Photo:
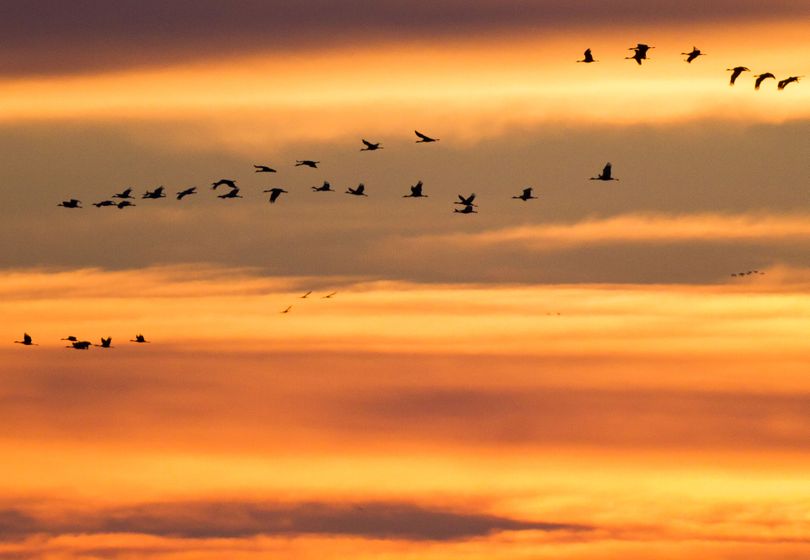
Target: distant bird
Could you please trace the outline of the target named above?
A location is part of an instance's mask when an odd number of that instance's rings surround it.
[[[117,204],[113,201],[109,200],[106,200],[95,203],[92,205],[98,207],[96,208],[111,206],[117,206]]]
[[[111,346],[112,337],[103,338],[103,337],[99,340],[101,340],[101,344],[99,345],[93,345],[95,346],[103,348],[115,348]]]
[[[360,183],[357,187],[353,189],[354,188],[349,187],[345,193],[357,196],[369,196],[363,191],[365,191],[365,187],[363,183]]]
[[[477,206],[474,204],[474,200],[477,194],[473,193],[466,198],[461,195],[458,195],[459,201],[455,201],[454,204],[469,206]]]
[[[381,143],[373,143],[368,141],[362,138],[362,142],[365,146],[365,148],[361,148],[360,152],[361,151],[374,151],[380,149],[382,149]]]
[[[803,76],[792,76],[778,82],[778,86],[777,87],[779,91],[784,90],[787,85],[794,82],[798,83],[800,79]]]
[[[762,82],[765,80],[770,78],[775,79],[775,75],[769,72],[763,73],[755,76],[756,80],[754,86],[755,90],[759,90]]]
[[[131,339],[130,342],[143,343],[149,343],[150,341],[145,340],[145,336],[141,334],[137,334],[139,335],[136,335],[135,339]]]
[[[327,181],[324,181],[323,185],[320,187],[313,186],[311,187],[313,191],[318,192],[336,192],[331,188],[331,184]]]
[[[78,341],[78,338],[76,336],[70,335],[68,337],[60,339],[60,340],[65,341],[69,341],[73,342]]]
[[[289,192],[281,188],[273,188],[262,191],[266,193],[271,193],[269,200],[270,203],[275,203],[282,193],[287,193]]]
[[[458,208],[454,209],[454,213],[461,213],[463,214],[476,213],[478,212],[474,209],[473,205],[465,205],[462,210],[456,209]]]
[[[264,165],[255,165],[254,163],[253,167],[255,168],[255,172],[258,173],[275,173],[278,171],[277,170],[268,166]]]
[[[161,186],[152,191],[148,191],[141,197],[144,199],[156,199],[163,198],[166,196],[164,192],[165,188]]]
[[[575,62],[582,63],[591,63],[598,62],[598,61],[594,59],[590,48],[589,48],[584,51],[584,57],[582,60],[578,60]]]
[[[738,66],[733,68],[727,68],[726,70],[732,72],[730,79],[730,85],[733,86],[740,75],[745,71],[751,71],[746,67]]]
[[[425,143],[436,142],[440,140],[441,139],[430,137],[416,130],[414,130],[414,132],[419,139],[415,142],[418,143]]]
[[[312,295],[312,291],[308,291],[308,292],[301,296],[299,296],[300,299],[304,299],[308,297],[311,293]]]
[[[66,208],[82,208],[81,203],[81,201],[76,199],[69,199],[71,200],[63,201],[56,205]]]
[[[218,198],[225,199],[243,198],[242,196],[238,194],[240,190],[238,187],[234,187],[236,188],[233,188],[228,192],[222,195],[218,195]]]
[[[292,306],[288,306],[287,308],[280,312],[280,313],[284,314],[289,313],[289,312],[292,308]]]
[[[32,342],[32,338],[29,334],[25,333],[24,332],[23,340],[21,341],[14,341],[14,343],[18,343],[21,344],[28,346],[35,345],[39,345]]]
[[[517,196],[512,196],[513,199],[519,199],[525,201],[538,198],[538,197],[533,196],[533,187],[528,187],[524,188],[521,194]]]
[[[128,188],[123,191],[119,193],[112,195],[113,198],[120,198],[125,199],[134,198],[131,194],[133,190],[132,188]]]
[[[211,184],[212,185],[212,189],[216,190],[218,187],[223,185],[227,186],[231,188],[237,188],[235,180],[227,179],[221,179]]]
[[[611,181],[613,180],[618,181],[619,179],[612,177],[612,164],[608,162],[604,167],[602,172],[596,177],[590,177],[591,180]]]
[[[128,200],[123,200],[116,205],[120,209],[124,209],[122,208],[133,206],[137,206]]]
[[[630,57],[624,57],[627,59],[631,59],[636,61],[638,65],[641,65],[643,60],[647,60],[647,53],[649,49],[656,48],[645,44],[638,43],[636,47],[632,47],[627,50],[634,50],[634,55]]]
[[[86,350],[91,346],[91,342],[87,341],[76,341],[71,343],[71,345],[67,346],[66,347],[66,348],[70,348],[78,350]]]
[[[428,195],[423,194],[423,183],[420,179],[415,185],[410,186],[411,194],[407,195],[403,195],[403,197],[411,197],[415,198],[422,197],[427,197]]]
[[[338,293],[339,292],[333,292],[326,295],[322,296],[322,299],[330,299]]]
[[[692,52],[682,52],[681,55],[687,55],[686,63],[690,63],[694,60],[700,56],[707,55],[700,50],[693,46]]]
[[[186,189],[176,193],[176,199],[181,201],[184,197],[195,194],[197,193],[196,188],[197,187],[190,187]]]
[[[321,162],[318,161],[310,160],[297,160],[295,166],[307,166],[313,168],[317,168],[317,164]]]

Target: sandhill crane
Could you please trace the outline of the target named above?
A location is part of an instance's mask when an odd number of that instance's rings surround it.
[[[759,74],[754,77],[756,78],[754,86],[755,90],[759,90],[762,82],[765,80],[770,78],[775,79],[775,75],[769,72],[765,73]]]
[[[295,166],[307,166],[313,168],[317,168],[317,164],[321,162],[318,161],[310,160],[297,160]]]
[[[112,195],[113,198],[117,198],[126,199],[134,198],[131,193],[132,193],[133,189],[132,188],[128,188],[123,191],[119,193]]]
[[[612,165],[609,161],[604,167],[602,172],[596,177],[591,177],[590,180],[612,181],[613,180],[618,181],[617,178],[612,177]]]
[[[465,205],[462,210],[456,209],[454,209],[454,213],[463,213],[461,214],[477,213],[477,212],[473,207],[472,205]]]
[[[436,142],[440,140],[441,139],[430,137],[416,130],[414,130],[414,132],[419,139],[415,142],[418,143],[425,143]]]
[[[139,335],[136,335],[135,339],[131,339],[130,342],[141,343],[149,343],[150,341],[145,340],[145,336],[141,334],[137,334]]]
[[[78,341],[78,338],[76,336],[70,335],[69,336],[61,339],[59,340],[65,341],[69,341],[73,342]]]
[[[420,179],[415,185],[410,186],[411,194],[407,195],[403,195],[403,197],[411,197],[415,198],[422,197],[427,197],[428,195],[423,194],[423,183]]]
[[[307,292],[301,296],[298,297],[301,299],[305,299],[310,295],[312,294],[312,291],[309,291]]]
[[[474,201],[476,197],[476,193],[471,193],[466,199],[463,195],[458,195],[459,201],[455,201],[454,204],[469,206],[475,206]]]
[[[14,341],[14,343],[17,343],[28,346],[35,345],[39,345],[32,342],[32,338],[29,334],[25,333],[24,332],[23,340],[21,341]]]
[[[533,196],[533,187],[527,187],[523,189],[521,194],[517,196],[512,196],[513,199],[519,199],[525,201],[538,198],[538,197]]]
[[[98,207],[96,208],[111,206],[117,206],[117,204],[113,201],[109,200],[106,200],[95,203],[93,203],[93,206]]]
[[[91,346],[91,342],[89,341],[76,341],[71,343],[71,345],[67,346],[66,347],[66,348],[70,348],[78,350],[86,350]]]
[[[234,187],[236,188],[233,188],[228,192],[224,194],[220,195],[218,195],[218,198],[222,199],[226,199],[243,198],[242,196],[238,194],[240,190],[238,187]]]
[[[381,143],[373,143],[368,141],[364,139],[362,139],[362,143],[366,146],[359,151],[374,151],[380,149],[382,149]]]
[[[625,59],[631,59],[636,61],[638,65],[641,65],[643,60],[647,59],[647,53],[649,49],[656,48],[645,44],[638,43],[636,47],[632,47],[627,50],[634,50],[634,55],[630,57],[625,57]]]
[[[270,203],[275,203],[282,193],[287,193],[289,192],[281,188],[273,188],[262,191],[266,193],[271,193],[269,200]]]
[[[161,186],[152,191],[148,191],[141,197],[144,199],[156,199],[163,198],[166,196],[164,192],[165,188]]]
[[[733,68],[727,68],[726,70],[732,72],[730,79],[730,85],[733,86],[740,75],[745,71],[750,71],[749,68],[742,66],[738,66]]]
[[[216,190],[220,186],[224,185],[233,188],[237,188],[235,180],[229,179],[224,179],[224,178],[212,183],[212,189]]]
[[[787,85],[791,83],[798,83],[802,76],[792,76],[785,79],[779,81],[777,87],[779,91],[784,90]]]
[[[578,60],[575,62],[582,63],[591,63],[598,62],[598,61],[594,59],[590,48],[589,48],[584,51],[584,57],[582,60]]]
[[[176,199],[181,201],[184,197],[195,194],[197,193],[196,188],[197,187],[190,187],[186,189],[176,193]]]
[[[105,338],[103,337],[99,340],[101,340],[101,344],[99,345],[95,345],[93,346],[104,348],[115,348],[111,346],[112,337],[109,337]]]
[[[349,187],[345,193],[357,196],[369,196],[363,191],[365,191],[365,187],[363,183],[360,183],[357,187],[353,189],[354,188]]]
[[[323,296],[322,295],[322,299],[330,299],[334,297],[338,292],[335,291]]]
[[[253,167],[255,168],[255,172],[258,173],[275,173],[278,171],[277,170],[268,166],[264,165],[255,165],[254,163]]]
[[[136,205],[128,200],[124,200],[120,202],[119,202],[117,206],[119,209],[123,209],[123,208],[132,206],[136,206]]]
[[[327,181],[324,181],[323,185],[319,187],[313,186],[311,187],[313,191],[318,192],[336,192],[331,188],[331,184]]]
[[[681,55],[687,55],[687,59],[685,61],[690,64],[691,62],[700,56],[706,55],[708,53],[704,53],[696,47],[693,46],[692,52],[682,52]]]
[[[76,199],[69,199],[71,200],[63,201],[56,205],[66,208],[82,208],[81,203],[81,201]]]
[[[289,312],[292,308],[292,306],[288,306],[287,308],[279,312],[282,314],[284,314],[289,313]]]

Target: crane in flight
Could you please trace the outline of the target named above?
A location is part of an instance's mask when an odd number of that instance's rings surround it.
[[[759,74],[754,77],[756,78],[754,86],[755,90],[759,90],[762,82],[765,80],[770,78],[775,79],[775,74],[768,72],[766,73]]]
[[[612,177],[612,165],[609,161],[604,167],[602,171],[599,175],[595,177],[591,177],[590,180],[613,181],[613,180],[618,181],[619,179]]]
[[[684,52],[680,53],[687,56],[686,63],[690,63],[696,59],[700,56],[704,56],[708,53],[704,53],[698,48],[693,46],[692,52]]]
[[[459,200],[454,202],[454,204],[462,205],[467,206],[475,206],[474,201],[476,197],[476,193],[471,193],[467,198],[459,194],[458,196]]]
[[[410,186],[411,193],[407,195],[403,195],[404,198],[413,197],[411,198],[427,197],[428,195],[423,194],[423,183],[420,179],[415,185]]]
[[[132,193],[133,189],[131,188],[126,188],[125,190],[120,193],[119,193],[112,195],[113,198],[117,198],[126,199],[134,198],[131,193]]]
[[[349,187],[345,193],[357,196],[368,196],[365,192],[365,187],[363,183],[360,183],[357,187],[353,189],[354,188]]]
[[[14,343],[16,343],[28,346],[35,345],[39,345],[32,342],[32,338],[28,333],[24,333],[23,340],[21,341],[14,341]]]
[[[331,185],[329,181],[324,181],[322,186],[318,187],[314,186],[311,187],[314,192],[335,192],[331,187]]]
[[[282,193],[287,193],[289,192],[281,188],[275,187],[277,188],[273,188],[262,191],[266,193],[271,193],[269,200],[270,204],[275,203]]]
[[[136,205],[128,200],[123,200],[117,204],[118,209],[122,209],[126,207],[135,206],[137,206]]]
[[[218,195],[218,198],[222,199],[226,199],[243,198],[242,196],[238,194],[240,190],[237,186],[236,188],[233,188],[228,192],[224,194],[220,195]]]
[[[538,197],[533,196],[533,187],[527,187],[523,189],[521,194],[516,196],[512,196],[513,199],[519,199],[525,201],[538,198]]]
[[[636,61],[638,65],[641,65],[643,60],[647,60],[647,52],[651,49],[655,47],[640,43],[638,43],[636,47],[632,47],[628,49],[634,51],[634,55],[630,57],[625,57],[625,59],[631,59]]]
[[[186,189],[176,193],[176,198],[177,200],[181,200],[185,197],[191,195],[196,194],[196,187],[190,187]]]
[[[78,350],[87,350],[91,345],[91,341],[74,341],[69,345],[65,347]]]
[[[726,70],[732,72],[730,79],[730,85],[733,86],[738,78],[742,73],[746,71],[750,71],[749,68],[742,66],[738,66],[733,68],[727,68]]]
[[[778,82],[777,88],[779,91],[784,90],[787,85],[791,83],[798,83],[802,76],[791,76]]]
[[[458,208],[454,209],[454,213],[470,214],[471,213],[479,213],[474,209],[473,205],[465,205],[461,210],[457,209]]]
[[[253,167],[255,168],[255,172],[258,173],[275,173],[278,171],[277,170],[268,166],[264,165],[255,165],[254,163]]]
[[[152,191],[147,190],[147,192],[141,197],[144,199],[156,199],[163,198],[166,196],[164,192],[164,186],[161,186]]]
[[[145,339],[144,335],[141,334],[137,334],[135,338],[136,339],[131,339],[130,342],[141,343],[151,343]]]
[[[584,51],[584,57],[582,60],[578,60],[575,62],[582,63],[589,63],[600,62],[596,60],[595,60],[592,54],[592,52],[590,48],[589,48]]]
[[[117,205],[114,201],[110,200],[104,200],[99,202],[93,203],[93,206],[98,207],[96,208],[111,206],[117,206]]]
[[[317,168],[318,163],[320,163],[319,161],[309,160],[297,160],[295,166],[307,166],[313,168]]]
[[[223,185],[232,188],[237,188],[236,181],[231,179],[224,179],[224,178],[212,183],[212,189],[216,190],[218,187]]]
[[[66,208],[82,208],[81,203],[81,201],[76,199],[72,199],[64,201],[56,205]]]
[[[359,151],[374,151],[383,148],[380,142],[374,143],[368,141],[364,139],[361,139],[363,144],[366,146]]]
[[[111,346],[112,337],[109,337],[105,338],[103,337],[99,340],[101,340],[101,344],[99,345],[93,345],[95,346],[103,348],[115,348]]]
[[[427,143],[436,142],[440,140],[441,139],[430,137],[416,130],[414,130],[414,132],[419,139],[415,142],[418,143]]]

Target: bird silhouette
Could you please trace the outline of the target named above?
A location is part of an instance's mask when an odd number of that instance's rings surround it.
[[[24,333],[23,340],[21,341],[14,341],[14,343],[17,343],[28,346],[35,345],[39,345],[32,342],[32,338],[28,333]]]
[[[287,308],[279,312],[283,314],[289,313],[289,312],[292,308],[292,306],[288,306]]]
[[[323,296],[322,295],[322,299],[330,299],[334,297],[338,292],[335,291]]]
[[[238,187],[234,187],[228,192],[224,194],[220,195],[218,195],[218,198],[222,199],[226,199],[243,198],[242,196],[238,194],[240,190]]]
[[[98,207],[96,208],[111,206],[117,206],[117,204],[113,201],[109,200],[106,200],[95,203],[92,205]]]
[[[163,198],[166,196],[164,191],[165,189],[163,186],[161,186],[152,191],[148,191],[141,197],[144,199],[156,199]]]
[[[467,206],[475,206],[474,201],[476,197],[476,193],[472,193],[467,197],[461,196],[463,195],[458,195],[459,201],[455,201],[454,204],[457,204]]]
[[[381,143],[373,143],[368,141],[364,139],[362,139],[362,143],[366,146],[359,151],[374,151],[380,149],[382,149]]]
[[[604,167],[602,172],[596,177],[590,177],[591,180],[611,181],[613,180],[618,181],[619,179],[612,177],[612,164],[608,162]]]
[[[430,137],[416,130],[414,130],[414,132],[419,139],[415,142],[418,143],[425,143],[436,142],[440,140],[441,139]]]
[[[733,68],[727,68],[726,70],[732,72],[730,79],[730,85],[733,86],[740,75],[745,71],[751,71],[746,67],[742,66],[738,66]]]
[[[287,193],[289,192],[281,188],[273,188],[262,191],[266,193],[271,193],[269,200],[270,203],[275,203],[282,193]]]
[[[311,293],[312,295],[312,291],[309,291],[307,292],[301,296],[298,297],[301,299],[306,299]]]
[[[324,181],[323,185],[319,187],[313,186],[311,187],[313,191],[318,192],[336,192],[331,188],[331,184],[327,181]]]
[[[632,47],[627,50],[634,50],[634,55],[630,57],[625,57],[625,59],[631,59],[636,61],[638,65],[641,65],[643,60],[647,60],[647,53],[651,48],[656,48],[645,44],[638,43],[636,47]]]
[[[141,334],[137,334],[139,335],[136,335],[135,339],[131,339],[130,342],[141,343],[149,343],[150,341],[145,340],[145,336]]]
[[[56,205],[66,208],[82,208],[81,203],[81,201],[76,199],[69,199],[71,200],[63,201]]]
[[[582,60],[578,60],[575,62],[582,63],[591,63],[598,62],[598,61],[594,59],[590,48],[589,48],[584,51],[584,57]]]
[[[708,53],[704,53],[700,50],[693,46],[692,52],[682,52],[681,55],[687,55],[687,59],[685,61],[690,64],[691,62],[700,56],[706,55]]]
[[[224,185],[233,188],[237,188],[235,180],[229,179],[224,179],[224,178],[212,183],[212,189],[216,190],[220,186]]]
[[[802,76],[791,76],[778,82],[777,88],[779,91],[784,90],[787,85],[791,83],[798,83]]]
[[[318,161],[310,160],[297,160],[295,166],[307,166],[313,168],[317,168],[317,164],[321,162]]]
[[[99,345],[93,345],[95,346],[103,348],[115,348],[111,346],[112,337],[103,338],[103,337],[99,340],[101,340],[101,344]]]
[[[411,198],[427,197],[428,195],[423,194],[423,183],[420,179],[415,185],[410,186],[411,194],[407,195],[403,195],[403,197],[413,197]]]
[[[255,168],[255,172],[258,173],[275,173],[278,171],[277,170],[268,166],[264,165],[255,165],[254,163],[253,167]]]
[[[473,205],[465,205],[462,210],[456,209],[458,208],[454,209],[454,213],[460,213],[465,214],[476,213],[478,212],[474,209]]]
[[[775,75],[769,72],[765,73],[759,74],[754,77],[756,78],[754,86],[755,90],[759,90],[762,82],[765,80],[770,78],[775,79]]]
[[[131,194],[133,190],[132,188],[128,188],[123,191],[119,193],[112,195],[113,198],[118,198],[125,199],[134,198]]]
[[[132,206],[136,206],[136,205],[128,200],[123,200],[117,204],[118,209],[123,209],[123,208]]]
[[[67,346],[66,347],[66,348],[70,348],[78,350],[86,350],[91,346],[91,342],[87,341],[76,341],[71,343],[71,345]]]
[[[354,188],[349,187],[345,193],[357,196],[369,196],[363,191],[365,191],[365,187],[363,183],[360,183],[357,187],[353,189]]]
[[[73,342],[78,341],[78,338],[76,336],[70,335],[69,336],[61,339],[59,340],[65,341],[69,341]]]
[[[176,198],[177,200],[181,200],[185,197],[191,195],[196,194],[196,187],[190,187],[186,189],[176,193]]]
[[[521,194],[517,196],[512,196],[513,199],[519,199],[525,201],[538,198],[538,197],[533,196],[533,187],[527,187],[523,189]]]

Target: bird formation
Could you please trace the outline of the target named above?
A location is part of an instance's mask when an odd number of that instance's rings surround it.
[[[756,270],[748,270],[750,271],[734,273],[730,274],[731,277],[743,277],[753,275],[765,275],[766,273],[762,271]]]
[[[86,350],[92,347],[96,347],[105,349],[116,348],[112,345],[112,337],[100,337],[100,344],[95,344],[86,340],[81,340],[73,334],[59,340],[70,343],[64,348],[79,350]],[[39,346],[39,344],[34,343],[32,338],[28,333],[24,333],[23,340],[13,342],[27,346]],[[135,338],[130,340],[130,342],[141,344],[150,343],[142,334],[138,334]]]

